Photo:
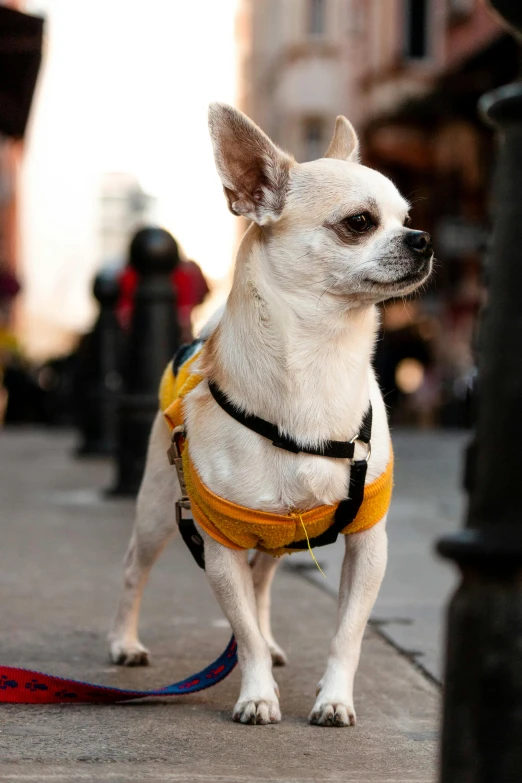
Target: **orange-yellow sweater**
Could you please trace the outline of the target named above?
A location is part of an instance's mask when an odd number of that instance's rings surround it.
[[[292,543],[319,536],[333,524],[337,505],[323,505],[310,510],[301,512],[297,509],[285,515],[253,510],[239,505],[218,496],[203,484],[189,456],[189,443],[185,442],[182,457],[186,484],[194,520],[213,538],[224,545],[234,549],[257,549],[275,556],[298,550],[292,550]],[[175,377],[170,363],[167,368],[160,384],[160,406],[170,430],[183,423],[183,397],[204,379],[190,369],[197,356],[197,352],[181,366]],[[363,502],[354,521],[341,532],[345,534],[358,532],[370,528],[382,519],[390,504],[393,482],[393,453],[385,470],[378,478],[365,487]]]

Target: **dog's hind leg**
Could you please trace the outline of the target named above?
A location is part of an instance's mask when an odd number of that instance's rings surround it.
[[[138,640],[138,622],[141,597],[152,566],[177,529],[175,515],[175,503],[180,494],[175,470],[169,465],[166,453],[170,443],[169,433],[162,415],[158,414],[153,425],[150,438],[144,475],[137,500],[136,521],[124,563],[124,584],[113,627],[109,635],[110,657],[114,663],[130,666],[147,664],[149,652]]]
[[[271,600],[271,588],[274,575],[281,558],[275,558],[265,553],[257,551],[251,561],[251,565],[259,624],[261,632],[269,647],[272,658],[273,666],[284,666],[287,662],[286,654],[274,639],[271,628],[270,612]]]
[[[221,606],[230,623],[238,644],[238,657],[242,675],[240,695],[233,712],[233,719],[244,724],[259,724],[278,723],[281,718],[277,693],[277,686],[273,678],[271,654],[267,643],[261,632],[258,621],[252,572],[248,562],[248,552],[224,547],[202,531],[205,544],[206,573]]]
[[[309,719],[312,724],[327,726],[347,726],[355,724],[356,718],[353,702],[353,686],[355,673],[358,665],[362,640],[367,621],[379,590],[385,570],[387,558],[387,540],[384,517],[378,524],[366,531],[345,536],[346,550],[342,570],[339,598],[338,626],[331,645],[326,671],[318,686],[317,698]]]

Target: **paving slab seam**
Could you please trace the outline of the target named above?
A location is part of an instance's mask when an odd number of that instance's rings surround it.
[[[407,650],[396,643],[391,637],[387,635],[383,627],[393,621],[374,620],[370,618],[368,623],[375,632],[386,644],[394,649],[399,655],[407,660],[427,681],[436,686],[439,691],[442,689],[442,682],[424,667],[420,661],[416,653]]]

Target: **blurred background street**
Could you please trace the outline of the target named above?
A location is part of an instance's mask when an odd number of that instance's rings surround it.
[[[133,283],[126,268],[130,238],[141,226],[159,224],[175,234],[183,267],[177,270],[178,312],[186,339],[227,296],[234,248],[245,227],[225,210],[206,128],[207,105],[212,99],[235,103],[301,162],[323,155],[328,145],[336,115],[345,112],[359,132],[364,162],[390,176],[412,204],[412,226],[432,233],[438,266],[427,290],[410,302],[390,302],[382,309],[383,327],[375,361],[394,423],[425,427],[468,426],[467,396],[475,374],[473,347],[476,318],[483,296],[482,265],[489,225],[489,190],[493,165],[494,133],[477,114],[479,95],[517,76],[518,54],[514,40],[482,0],[229,0],[199,5],[152,0],[145,19],[138,4],[31,0],[1,3],[6,41],[0,109],[0,202],[1,336],[2,365],[16,366],[24,377],[5,378],[4,386],[16,383],[19,409],[24,384],[25,411],[7,410],[6,416],[60,421],[72,414],[51,393],[70,385],[78,339],[92,328],[98,310],[91,286],[97,272],[118,279],[121,290],[116,312],[123,330],[128,329]],[[13,23],[14,7],[29,14]],[[203,231],[200,199],[205,192]],[[15,47],[7,45],[12,35],[20,37]]]
[[[229,293],[235,249],[247,223],[228,214],[214,164],[205,120],[209,101],[234,103],[301,162],[323,156],[338,114],[346,114],[360,135],[363,162],[389,176],[411,203],[412,227],[431,232],[436,255],[436,270],[426,288],[409,300],[388,301],[383,307],[374,363],[389,411],[396,459],[395,491],[389,519],[390,549],[388,571],[368,630],[361,677],[359,756],[335,737],[313,734],[296,716],[306,714],[333,621],[343,547],[326,547],[317,554],[325,579],[305,551],[288,559],[277,580],[277,626],[297,665],[281,675],[292,719],[278,739],[267,726],[272,760],[250,739],[214,768],[193,737],[201,730],[213,748],[231,738],[224,705],[236,685],[221,685],[229,696],[199,696],[168,707],[162,724],[153,705],[98,710],[9,708],[8,725],[0,734],[3,761],[48,764],[44,773],[28,766],[26,779],[68,780],[72,770],[57,771],[57,763],[150,761],[160,765],[172,757],[171,715],[175,713],[175,754],[193,770],[187,780],[241,780],[251,757],[268,780],[276,780],[284,759],[290,779],[417,783],[434,780],[439,686],[442,681],[443,613],[457,579],[456,570],[434,556],[434,541],[460,526],[464,516],[463,453],[471,435],[475,397],[477,317],[484,302],[495,135],[476,110],[479,96],[518,77],[521,52],[485,0],[148,0],[147,4],[110,0],[0,0],[0,591],[1,609],[0,662],[124,686],[162,684],[192,668],[207,663],[226,641],[227,628],[205,582],[177,541],[155,571],[145,598],[144,635],[156,665],[144,671],[118,671],[107,663],[104,638],[113,611],[121,561],[129,533],[161,371],[180,345],[191,340]],[[132,766],[120,766],[112,779],[132,780]],[[300,731],[306,731],[310,757],[300,755]],[[183,770],[170,777],[158,766],[158,779],[185,780]],[[141,715],[151,746],[142,738]],[[185,576],[174,585],[171,571]],[[5,780],[18,779],[12,766]]]

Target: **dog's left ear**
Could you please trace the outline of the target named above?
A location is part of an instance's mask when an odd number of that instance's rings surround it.
[[[241,215],[261,225],[278,220],[283,209],[286,195],[292,158],[277,147],[260,129],[241,112],[226,104],[214,103],[209,106],[209,126],[217,169],[222,182],[230,211],[237,216]]]
[[[334,135],[325,156],[326,158],[330,158],[359,163],[359,141],[356,133],[351,123],[344,116],[340,115],[336,120]]]

